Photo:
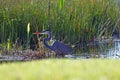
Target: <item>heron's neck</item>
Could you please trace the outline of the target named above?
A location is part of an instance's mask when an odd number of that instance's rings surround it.
[[[49,37],[43,39],[46,41],[50,41],[52,33],[51,35],[51,31],[50,33],[49,31],[48,36]]]
[[[48,35],[48,37],[44,38],[43,41],[44,46],[49,49],[52,49],[50,45],[47,44],[47,41],[50,41],[51,37],[51,32],[49,32]]]

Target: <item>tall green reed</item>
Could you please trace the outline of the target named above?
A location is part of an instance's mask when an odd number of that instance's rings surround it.
[[[53,37],[57,39],[58,40],[62,40],[66,42],[67,43],[73,44],[78,43],[85,43],[91,41],[92,41],[93,38],[97,38],[101,33],[103,30],[105,26],[104,24],[106,23],[108,27],[109,28],[104,31],[104,35],[107,36],[111,35],[115,25],[118,30],[120,23],[120,22],[118,22],[120,12],[119,14],[119,11],[118,6],[115,4],[114,4],[113,0],[50,0],[50,14],[49,16],[48,0],[28,0],[30,1],[24,0],[10,0],[12,1],[6,0],[1,0],[0,3],[0,32],[1,42],[7,42],[8,39],[10,39],[10,41],[15,42],[17,38],[21,44],[26,44],[28,40],[28,36],[27,27],[26,27],[29,22],[31,23],[31,28],[29,34],[30,35],[32,35],[32,31],[33,32],[37,30],[43,30],[43,28],[48,29],[48,25],[50,24],[51,30],[53,34]],[[50,23],[49,21],[50,18]],[[117,25],[116,23],[117,21]]]

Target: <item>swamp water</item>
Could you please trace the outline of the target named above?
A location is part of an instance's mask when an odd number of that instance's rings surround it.
[[[73,53],[75,54],[69,55],[65,55],[65,58],[76,59],[86,59],[93,58],[97,59],[95,58],[107,59],[105,58],[110,59],[120,59],[120,39],[115,39],[109,42],[109,40],[101,41],[96,41],[96,42],[81,46],[80,46],[76,49],[77,48],[73,48]],[[31,60],[35,60],[32,58],[37,56],[32,55],[38,52],[30,50],[26,50],[24,51],[18,51],[16,52],[20,54],[24,54],[28,53],[28,55],[22,56],[23,55],[19,56],[7,56],[9,55],[3,56],[1,54],[0,58],[0,61],[22,61]],[[25,58],[26,57],[28,58]]]
[[[86,47],[88,50],[88,51],[81,53],[81,51],[79,48],[76,52],[78,53],[75,55],[67,55],[64,57],[69,58],[81,59],[94,58],[101,58],[116,59],[120,59],[120,39],[116,39],[111,42],[109,43],[102,43],[102,42],[98,44],[100,45],[94,45]]]

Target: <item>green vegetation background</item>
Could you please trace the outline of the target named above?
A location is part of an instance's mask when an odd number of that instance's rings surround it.
[[[112,33],[115,28],[120,32],[120,26],[119,28],[120,23],[119,18],[120,20],[120,13],[119,6],[116,5],[113,0],[50,0],[50,4],[48,0],[4,0],[0,0],[0,42],[2,42],[3,43],[8,41],[9,38],[10,42],[16,43],[14,42],[19,39],[19,43],[27,43],[29,37],[30,40],[32,33],[32,32],[44,30],[42,29],[49,29],[51,30],[53,34],[53,38],[55,38],[58,40],[63,40],[67,43],[75,44],[75,43],[91,41],[93,38],[97,38],[102,35],[101,34],[101,33],[106,26],[108,27],[106,31],[104,33],[105,36],[111,36]],[[30,32],[28,37],[27,30],[27,24],[30,23]]]

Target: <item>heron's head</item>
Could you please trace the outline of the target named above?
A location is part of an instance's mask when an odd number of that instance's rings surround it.
[[[43,30],[45,31],[40,31],[40,34],[50,34],[50,31],[48,30]]]
[[[43,30],[45,31],[35,32],[32,34],[50,34],[50,31],[48,30]]]

